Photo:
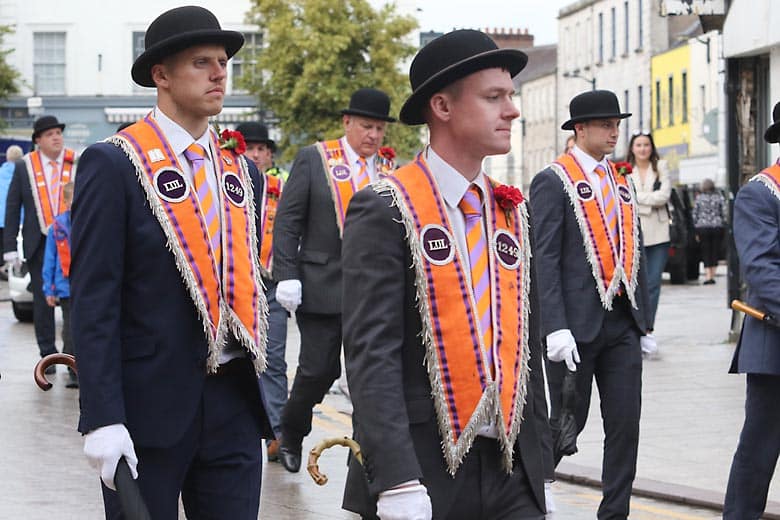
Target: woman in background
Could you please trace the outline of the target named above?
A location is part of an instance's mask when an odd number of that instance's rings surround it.
[[[643,234],[643,242],[647,265],[647,283],[649,300],[648,311],[648,327],[652,332],[660,294],[661,278],[667,261],[670,243],[669,225],[670,221],[667,205],[672,190],[665,162],[660,160],[652,135],[648,132],[636,131],[633,135],[629,143],[626,161],[632,165],[637,196],[641,229]]]
[[[715,284],[714,278],[719,256],[725,221],[725,213],[726,203],[724,197],[715,188],[714,182],[710,179],[703,179],[701,187],[702,191],[696,199],[693,211],[693,220],[696,231],[696,239],[700,242],[702,259],[705,270],[705,279],[703,284]]]

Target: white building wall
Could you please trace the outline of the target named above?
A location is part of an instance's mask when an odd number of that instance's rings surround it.
[[[556,158],[559,152],[556,148],[556,137],[558,125],[556,119],[555,101],[556,83],[556,74],[552,73],[523,84],[521,88],[521,116],[525,121],[525,133],[522,146],[523,152],[521,172],[522,172],[522,189],[527,190],[534,176]]]
[[[708,141],[705,136],[709,130],[716,136],[717,120],[716,113],[720,109],[719,102],[720,93],[719,88],[718,67],[720,50],[718,32],[712,32],[695,38],[691,38],[688,43],[690,51],[690,69],[688,73],[689,90],[688,94],[690,131],[691,132],[689,153],[691,157],[717,154],[717,145]],[[709,45],[709,64],[707,59]]]
[[[7,58],[10,65],[22,74],[21,96],[33,96],[33,33],[40,31],[66,32],[65,95],[72,96],[150,94],[154,91],[136,88],[129,75],[133,61],[132,36],[133,31],[145,31],[151,21],[164,11],[182,5],[181,0],[145,0],[96,2],[92,0],[0,0],[0,24],[14,26],[15,33],[6,38],[4,47],[15,49]],[[212,1],[189,2],[207,8],[215,14],[224,29],[256,33],[257,28],[243,22],[250,5],[250,0],[233,0],[226,2]]]

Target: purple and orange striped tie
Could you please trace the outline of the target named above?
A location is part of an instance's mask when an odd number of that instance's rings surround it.
[[[212,249],[218,266],[221,262],[221,248],[220,221],[218,213],[218,204],[206,179],[206,168],[205,163],[207,159],[206,150],[199,144],[193,142],[183,153],[191,163],[195,187],[202,213],[205,217]]]
[[[602,164],[596,166],[595,171],[598,175],[600,180],[600,190],[601,190],[604,214],[613,242],[617,250],[619,244],[618,221],[617,209],[613,192],[606,170]]]
[[[360,166],[357,178],[357,189],[361,189],[366,186],[369,182],[369,176],[367,168],[367,163],[365,158],[361,156],[357,159]]]
[[[56,161],[50,160],[49,163],[51,171],[50,200],[53,214],[58,217],[59,211],[60,187],[61,178],[60,175],[60,170]]]
[[[459,203],[459,207],[465,218],[466,235],[469,257],[472,288],[484,343],[488,353],[488,360],[492,368],[492,333],[490,277],[487,246],[484,228],[482,224],[482,200],[479,189],[472,183]]]

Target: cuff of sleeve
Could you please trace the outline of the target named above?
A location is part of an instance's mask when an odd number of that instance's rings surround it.
[[[16,252],[8,252],[3,254],[3,261],[6,262],[12,262],[18,259],[18,253]]]

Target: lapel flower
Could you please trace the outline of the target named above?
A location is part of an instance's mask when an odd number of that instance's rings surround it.
[[[280,197],[281,193],[280,189],[276,186],[268,186],[266,190],[266,193],[267,197],[273,200],[277,200]]]
[[[226,129],[220,134],[219,144],[221,149],[227,149],[232,150],[239,155],[244,154],[246,150],[246,144],[243,135],[239,132]]]
[[[395,158],[396,155],[394,149],[391,147],[380,147],[378,153],[379,156],[384,159],[391,161]]]
[[[494,185],[494,196],[500,208],[504,210],[504,213],[508,226],[511,222],[512,209],[513,210],[525,200],[520,190],[513,186],[505,185]]]
[[[624,162],[618,162],[614,165],[616,170],[620,175],[625,176],[631,174],[633,170],[631,164],[628,162],[622,161]]]
[[[378,150],[377,157],[377,165],[380,176],[390,175],[393,171],[394,167],[395,150],[391,147],[382,147]]]

